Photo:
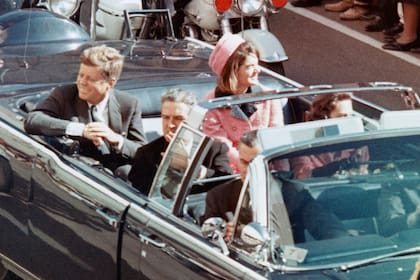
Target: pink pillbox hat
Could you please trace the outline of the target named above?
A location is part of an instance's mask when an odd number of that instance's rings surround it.
[[[220,38],[215,47],[209,58],[209,65],[212,69],[215,74],[220,75],[227,61],[233,53],[239,46],[246,41],[239,35],[235,34],[227,33]]]

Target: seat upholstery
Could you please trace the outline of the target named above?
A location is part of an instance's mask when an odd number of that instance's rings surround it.
[[[372,190],[366,190],[360,187],[354,187],[345,186],[341,187],[335,187],[322,192],[317,199],[321,205],[336,215],[344,224],[349,230],[356,230],[360,234],[377,234],[378,230],[376,218],[377,216],[377,205],[378,189]]]

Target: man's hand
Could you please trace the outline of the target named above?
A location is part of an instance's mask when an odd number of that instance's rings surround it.
[[[168,131],[168,133],[164,134],[164,138],[169,144],[175,135],[175,132],[177,131]]]
[[[224,237],[223,238],[225,241],[226,242],[230,240],[233,236],[234,230],[234,226],[233,222],[227,222],[226,225],[224,233]]]
[[[228,220],[226,223],[224,234],[224,238],[225,242],[227,242],[232,239],[234,232],[234,226],[233,221],[234,217],[232,212],[230,211],[229,211],[225,213],[225,214]]]
[[[105,141],[112,145],[116,145],[118,144],[121,137],[120,135],[116,133],[105,124],[101,122],[91,122],[85,126],[85,128],[83,132],[83,137],[88,139],[90,140],[97,146],[101,145],[103,141]]]
[[[407,224],[409,228],[411,228],[420,227],[420,205],[419,205],[414,212],[410,213],[407,217]]]
[[[170,167],[177,170],[181,171],[185,171],[187,169],[189,162],[189,150],[186,145],[184,141],[180,141],[178,144],[177,142],[175,148],[174,146],[174,151],[171,163],[170,162]]]
[[[189,161],[188,160],[188,153],[187,155],[185,151],[179,151],[182,149],[176,149],[173,155],[170,165],[171,168],[181,171],[185,171],[187,169]]]

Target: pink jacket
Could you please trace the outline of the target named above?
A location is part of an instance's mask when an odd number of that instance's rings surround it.
[[[229,148],[228,156],[229,156],[231,166],[235,173],[239,172],[238,168],[239,164],[238,146],[240,138],[243,134],[254,129],[285,125],[284,124],[283,117],[283,103],[285,100],[276,99],[255,104],[257,111],[248,118],[244,115],[243,118],[236,117],[231,115],[232,109],[220,109],[210,110],[206,115],[203,124],[203,129],[204,133],[212,137],[216,140],[226,143]],[[205,98],[208,99],[214,98],[214,92],[212,92]]]
[[[369,158],[369,152],[366,146],[356,149],[348,149],[335,153],[331,153],[333,152],[318,154],[319,155],[302,156],[291,159],[291,168],[294,174],[294,177],[299,179],[310,178],[312,174],[312,170],[316,168],[322,167],[326,165],[335,161],[347,158],[351,156],[357,156],[358,161],[367,161]],[[365,174],[367,171],[367,165],[361,165],[358,172],[361,174]]]

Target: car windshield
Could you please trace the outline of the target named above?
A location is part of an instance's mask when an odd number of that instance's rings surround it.
[[[278,155],[278,150],[264,160],[266,180],[257,179],[260,188],[257,192],[250,182],[249,197],[239,215],[239,225],[241,225],[241,217],[245,217],[243,223],[249,223],[251,219],[261,221],[262,212],[265,213],[266,224],[273,244],[276,249],[273,259],[274,263],[283,263],[285,259],[292,266],[327,266],[332,264],[336,267],[350,263],[393,253],[420,245],[420,134],[405,134],[401,130],[397,133],[374,133],[367,137],[360,136],[316,144],[302,148],[290,148],[287,154]],[[265,193],[265,205],[261,205],[259,196]],[[266,190],[260,187],[264,180],[267,186]],[[251,204],[252,212],[248,212]]]
[[[174,140],[171,143],[166,152],[158,171],[150,193],[150,197],[162,205],[169,209],[173,208],[176,201],[176,196],[181,196],[180,191],[183,181],[189,175],[197,171],[194,164],[193,159],[199,151],[198,150],[206,139],[203,134],[196,131],[185,125],[181,125]],[[186,192],[186,190],[181,190],[182,192]]]

